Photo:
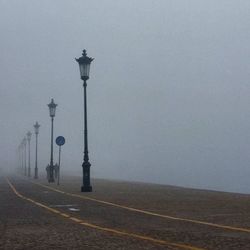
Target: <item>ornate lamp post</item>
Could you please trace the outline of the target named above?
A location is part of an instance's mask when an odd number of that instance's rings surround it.
[[[84,192],[90,192],[92,191],[92,187],[90,184],[90,167],[91,165],[89,161],[88,150],[88,140],[87,119],[87,95],[86,91],[87,85],[87,81],[89,78],[90,65],[91,63],[94,59],[87,56],[86,50],[83,50],[82,57],[81,57],[75,60],[79,63],[80,75],[81,79],[83,80],[84,96],[84,158],[82,166],[83,168],[83,186],[81,187],[81,191]]]
[[[23,143],[24,151],[24,171],[25,177],[27,174],[27,169],[26,154],[26,147],[27,141],[26,137],[25,137],[22,142]]]
[[[55,181],[54,178],[54,172],[53,155],[53,123],[55,115],[56,108],[57,104],[55,104],[53,99],[50,100],[52,101],[48,104],[51,120],[51,151],[50,162],[49,173],[49,177],[48,181],[50,182],[54,182]]]
[[[36,137],[36,142],[35,157],[35,165],[34,178],[37,179],[38,179],[38,168],[37,161],[38,145],[38,136],[40,124],[39,126],[38,122],[36,122],[34,126],[34,129]]]
[[[27,134],[28,148],[28,177],[32,176],[31,175],[30,159],[30,145],[31,135],[32,135],[30,131],[29,130]]]
[[[21,159],[22,173],[25,174],[24,169],[24,152],[23,154],[24,150],[24,145],[22,140],[20,145],[21,151]]]
[[[20,172],[21,174],[23,170],[22,167],[22,148],[21,144],[19,144],[18,149],[18,158],[19,164]]]

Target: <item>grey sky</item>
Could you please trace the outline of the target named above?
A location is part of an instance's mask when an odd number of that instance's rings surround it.
[[[76,0],[72,1],[54,0],[35,1],[31,0],[0,0],[0,55],[0,113],[1,117],[0,130],[0,164],[9,168],[16,166],[16,148],[28,130],[33,131],[33,125],[36,120],[41,124],[39,143],[39,166],[41,172],[49,162],[50,122],[47,105],[52,97],[58,105],[55,120],[55,135],[65,135],[66,143],[63,147],[62,167],[66,171],[81,171],[83,144],[83,108],[82,83],[80,79],[78,66],[73,57],[80,57],[82,49],[86,48],[89,56],[94,57],[88,83],[89,133],[90,160],[92,165],[91,174],[95,177],[118,178],[153,182],[185,186],[244,192],[250,192],[249,180],[250,174],[250,24],[250,2],[230,0],[134,0],[124,1],[114,0],[92,1]],[[31,157],[34,164],[34,149]]]

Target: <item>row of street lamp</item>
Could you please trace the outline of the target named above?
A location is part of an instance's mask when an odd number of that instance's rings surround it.
[[[21,166],[20,167],[25,176],[31,177],[31,171],[30,152],[30,143],[32,134],[29,130],[26,135],[22,140],[18,148],[19,155],[20,159],[20,162]],[[38,179],[38,175],[37,156],[37,145],[39,129],[40,126],[37,121],[34,127],[36,138],[36,150],[35,161],[34,178],[37,179]],[[28,168],[27,165],[27,157],[26,159],[27,153],[27,143],[28,145]]]
[[[19,151],[22,150],[21,155],[22,153],[22,159],[21,164],[22,164],[21,168],[26,176],[31,177],[31,173],[30,154],[30,143],[32,134],[29,130],[19,146]],[[53,123],[57,104],[55,104],[53,99],[50,100],[52,101],[48,104],[51,121],[51,152],[49,169],[48,182],[54,182],[54,171],[55,167],[53,161]],[[34,126],[34,130],[36,137],[35,161],[34,176],[35,179],[38,179],[38,163],[37,159],[38,151],[38,135],[40,126],[37,121]],[[27,142],[28,144],[28,169],[27,166],[27,158],[26,160],[27,152]]]
[[[89,79],[90,65],[94,59],[87,56],[86,50],[83,50],[82,57],[74,59],[78,62],[80,71],[80,76],[83,81],[84,97],[84,154],[82,166],[83,170],[83,177],[81,189],[82,192],[92,192],[92,187],[90,183],[90,167],[91,165],[89,161],[88,148],[88,140],[87,117],[87,80]],[[31,132],[29,131],[24,138],[18,148],[20,160],[21,167],[22,171],[26,176],[31,177],[30,152],[30,148]],[[55,167],[53,161],[53,146],[54,129],[53,127],[55,114],[57,105],[52,98],[51,101],[48,105],[51,119],[51,146],[50,163],[48,167],[48,183],[55,182],[54,175],[54,171]],[[36,145],[34,177],[36,180],[38,177],[38,165],[37,158],[38,136],[40,126],[37,121],[34,126],[36,138]],[[26,157],[27,151],[26,147],[28,142],[28,171],[27,168],[27,164]]]

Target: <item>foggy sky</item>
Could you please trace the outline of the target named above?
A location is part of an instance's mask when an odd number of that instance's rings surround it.
[[[52,97],[58,105],[55,120],[55,137],[62,134],[67,140],[62,149],[62,170],[66,173],[81,173],[81,166],[83,155],[83,93],[78,66],[73,58],[81,56],[82,49],[87,49],[88,56],[96,58],[91,64],[90,77],[88,84],[88,103],[89,147],[92,177],[96,177],[132,180],[229,191],[250,193],[250,10],[250,1],[242,0],[127,0],[84,1],[46,0],[41,1],[25,0],[0,0],[0,52],[0,118],[0,166],[11,169],[18,165],[16,150],[28,129],[33,133],[33,125],[37,120],[41,125],[39,139],[39,172],[43,171],[49,162],[50,152],[50,119],[47,105]],[[32,175],[34,166],[34,153],[35,139],[33,134],[32,141]],[[54,158],[59,157],[56,145]]]

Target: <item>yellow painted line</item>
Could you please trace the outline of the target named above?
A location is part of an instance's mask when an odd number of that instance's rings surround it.
[[[205,249],[179,243],[175,243],[163,240],[161,240],[146,236],[136,234],[122,231],[111,228],[102,227],[97,225],[86,222],[84,220],[74,217],[71,216],[65,213],[63,213],[58,210],[51,208],[46,205],[36,201],[23,195],[18,192],[14,186],[7,177],[6,180],[14,193],[19,197],[34,204],[50,211],[51,212],[55,213],[65,218],[65,217],[81,225],[92,228],[98,230],[104,231],[109,233],[116,234],[120,235],[148,241],[154,243],[185,249],[190,250],[205,250]]]
[[[108,205],[124,209],[131,211],[149,215],[167,219],[172,220],[187,222],[197,224],[204,225],[217,228],[247,233],[250,233],[250,229],[248,228],[237,227],[224,225],[197,220],[170,216],[156,213],[148,211],[122,205],[97,199],[82,195],[74,194],[62,191],[52,187],[35,182],[31,181],[32,183],[57,192],[74,197],[80,198],[82,199],[89,200],[107,205]]]
[[[68,218],[69,217],[71,217],[67,214],[63,213],[61,213],[61,215]]]
[[[70,218],[73,222],[74,221],[78,223],[81,223],[82,221],[83,220],[73,217],[69,217],[69,220]]]

